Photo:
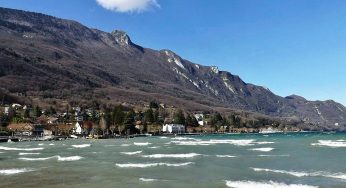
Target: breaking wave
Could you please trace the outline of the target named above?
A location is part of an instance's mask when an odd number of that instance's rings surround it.
[[[120,146],[125,147],[130,146],[130,144],[123,144]]]
[[[271,181],[264,182],[246,181],[226,181],[226,185],[229,187],[236,188],[247,188],[251,187],[260,188],[319,188],[316,186],[307,185],[299,184],[288,184]]]
[[[189,153],[187,154],[157,154],[147,155],[143,155],[143,157],[150,158],[192,158],[198,156],[202,155],[201,154],[193,153]]]
[[[141,178],[139,178],[139,180],[144,182],[148,182],[159,181],[156,179],[142,178]]]
[[[12,148],[8,147],[0,146],[0,150],[11,151],[35,151],[42,150],[45,148]]]
[[[118,167],[123,168],[142,168],[155,167],[159,166],[176,167],[185,166],[190,165],[195,163],[191,162],[187,162],[185,163],[140,163],[134,164],[136,163],[120,164],[116,163],[115,165]]]
[[[277,173],[286,174],[298,177],[324,177],[338,179],[342,179],[346,180],[346,174],[344,173],[334,173],[318,171],[319,172],[303,172],[293,171],[279,170],[271,169],[255,168],[251,168],[255,171],[260,172],[270,172]]]
[[[90,144],[82,144],[78,145],[72,145],[72,147],[77,148],[84,148],[89,147],[92,145]]]
[[[318,140],[318,143],[313,143],[310,145],[317,146],[328,146],[334,148],[342,147],[346,147],[346,141],[344,140]]]
[[[26,155],[40,155],[42,153],[24,153],[20,152],[22,153],[17,154],[21,156]]]
[[[221,158],[234,158],[238,156],[226,155],[216,155],[216,157]]]
[[[134,142],[134,145],[139,146],[146,146],[151,144],[152,143],[146,142],[142,143],[136,142]]]
[[[270,147],[266,148],[257,148],[249,149],[255,151],[269,152],[275,149],[273,148],[268,148]]]
[[[27,158],[23,157],[19,158],[18,159],[26,161],[43,161],[53,159],[57,159],[57,161],[76,161],[81,159],[84,157],[78,156],[63,157],[59,156],[51,156],[53,157],[39,158]]]
[[[134,155],[142,153],[142,151],[136,151],[134,152],[119,152],[126,155]]]
[[[0,175],[11,175],[23,173],[27,172],[31,172],[35,170],[34,169],[26,168],[21,168],[19,169],[6,169],[0,170]]]

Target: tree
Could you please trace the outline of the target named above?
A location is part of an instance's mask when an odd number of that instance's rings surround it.
[[[192,115],[188,114],[188,116],[186,118],[186,124],[187,126],[198,127],[199,125],[197,119]]]
[[[36,117],[40,117],[42,115],[42,111],[39,106],[36,106],[34,109],[34,116]]]
[[[30,116],[30,111],[27,109],[25,109],[23,116],[25,118],[29,118]]]
[[[147,110],[144,114],[144,122],[147,123],[153,123],[154,121],[154,116],[153,111],[151,108]]]
[[[118,106],[113,109],[112,116],[112,123],[113,125],[117,125],[119,133],[121,133],[120,128],[121,125],[123,125],[125,118],[125,113],[123,111],[123,107],[120,105]]]
[[[156,123],[160,123],[160,118],[158,109],[157,111],[156,109],[153,115],[154,119],[155,124]]]
[[[174,122],[176,124],[183,124],[184,126],[185,122],[185,117],[183,111],[179,109],[174,115],[173,123]]]
[[[151,101],[149,107],[154,109],[158,109],[159,107],[158,103],[154,101]]]

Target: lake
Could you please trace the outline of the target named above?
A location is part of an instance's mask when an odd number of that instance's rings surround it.
[[[113,187],[170,187],[174,188],[187,187],[233,187],[237,188],[248,187],[295,187],[299,188],[322,187],[346,187],[346,133],[289,133],[285,134],[250,134],[212,135],[177,137],[151,137],[127,139],[107,140],[88,140],[84,139],[49,142],[34,142],[0,143],[0,187],[54,187]]]

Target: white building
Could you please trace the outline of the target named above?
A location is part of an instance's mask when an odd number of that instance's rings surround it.
[[[76,134],[80,134],[78,135],[82,134],[82,127],[80,123],[78,121],[75,125],[75,127],[73,133]]]
[[[202,114],[195,114],[194,116],[198,122],[199,125],[202,126],[204,125],[204,115]]]
[[[185,133],[185,126],[180,124],[166,124],[162,126],[164,127],[163,128],[162,131],[166,133]]]

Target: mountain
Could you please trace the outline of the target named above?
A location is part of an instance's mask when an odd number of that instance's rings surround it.
[[[274,94],[269,89],[244,82],[237,76],[225,71],[220,71],[216,66],[205,66],[193,63],[184,59],[170,50],[155,50],[135,45],[124,31],[115,30],[110,33],[86,27],[75,21],[65,20],[42,14],[4,8],[0,8],[0,84],[1,92],[19,96],[32,102],[61,105],[66,101],[76,100],[86,102],[97,101],[103,103],[127,102],[133,104],[142,104],[154,100],[167,104],[193,111],[219,111],[223,112],[238,110],[262,114],[273,117],[292,119],[298,119],[308,124],[321,125],[337,129],[343,129],[346,124],[346,108],[342,105],[333,101],[310,101],[298,96],[281,97]]]

